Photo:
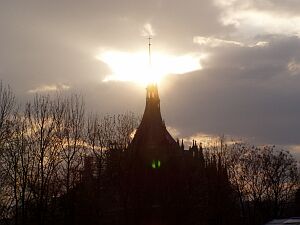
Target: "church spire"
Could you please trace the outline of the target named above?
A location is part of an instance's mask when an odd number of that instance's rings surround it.
[[[150,106],[153,107],[157,108],[159,111],[159,115],[160,113],[160,101],[159,97],[158,88],[156,83],[150,83],[147,85],[146,92],[146,108]],[[151,44],[152,46],[151,40],[152,38],[150,34],[148,37],[148,42],[149,60],[149,71],[153,70],[152,69],[151,50]],[[150,76],[153,74],[149,73],[149,77]]]
[[[143,116],[140,124],[137,130],[133,139],[128,148],[133,152],[136,152],[138,157],[144,161],[148,166],[153,168],[153,159],[156,163],[157,160],[163,164],[167,162],[169,158],[180,153],[180,148],[177,142],[173,138],[167,130],[164,122],[162,119],[160,107],[160,99],[158,90],[156,82],[152,82],[147,85],[146,90],[146,104]],[[148,39],[149,61],[149,71],[151,68],[151,39],[150,35]]]

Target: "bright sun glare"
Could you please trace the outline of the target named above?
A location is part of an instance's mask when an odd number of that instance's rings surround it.
[[[178,56],[174,56],[166,54],[160,53],[156,53],[152,54],[151,59],[151,66],[149,66],[149,58],[147,52],[141,52],[133,53],[114,51],[106,51],[97,56],[97,58],[108,65],[112,73],[106,76],[103,81],[105,82],[112,81],[126,81],[138,83],[142,85],[146,85],[153,82],[157,83],[162,80],[164,76],[169,75],[173,75],[182,74],[201,69],[200,61],[203,56],[189,54],[189,55]]]

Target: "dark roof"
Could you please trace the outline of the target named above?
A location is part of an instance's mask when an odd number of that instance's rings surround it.
[[[147,152],[148,151],[156,152],[156,155],[164,152],[172,153],[173,149],[178,150],[179,148],[177,143],[170,134],[167,130],[165,124],[162,119],[161,115],[160,106],[160,101],[158,92],[157,85],[149,85],[147,88],[146,100],[146,104],[145,109],[142,120],[132,141],[129,148],[135,151],[139,151],[139,153],[143,154],[142,151]]]

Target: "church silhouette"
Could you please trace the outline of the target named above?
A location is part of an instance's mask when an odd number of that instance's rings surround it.
[[[216,225],[238,224],[238,211],[235,197],[228,178],[226,166],[219,154],[206,151],[194,140],[189,148],[185,149],[183,140],[175,140],[168,131],[161,115],[160,100],[157,83],[149,83],[146,89],[146,101],[144,113],[132,141],[125,146],[116,142],[111,144],[105,153],[105,158],[100,167],[94,166],[91,158],[86,159],[82,183],[78,187],[76,200],[73,212],[73,224],[87,224],[86,218],[90,219],[89,224],[105,224],[114,225],[118,224],[129,225],[150,225],[154,224],[171,225],[183,224]],[[149,41],[149,57],[151,43]],[[94,207],[90,208],[92,202]]]

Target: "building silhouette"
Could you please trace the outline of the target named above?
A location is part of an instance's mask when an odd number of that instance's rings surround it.
[[[146,104],[143,116],[141,122],[129,147],[130,152],[135,155],[136,159],[140,160],[146,167],[154,169],[164,167],[167,162],[172,158],[180,156],[181,149],[178,143],[173,138],[167,130],[164,122],[162,119],[160,108],[160,100],[157,85],[155,84],[149,84],[146,89]]]
[[[132,200],[131,204],[134,210],[141,210],[140,214],[143,215],[143,210],[147,212],[152,211],[156,209],[167,214],[170,208],[174,207],[178,209],[180,208],[182,194],[187,185],[184,181],[188,175],[190,166],[196,159],[198,164],[204,163],[202,149],[202,145],[198,146],[195,140],[188,150],[184,149],[183,140],[175,140],[168,131],[165,123],[161,116],[160,103],[160,99],[157,84],[149,84],[146,89],[146,103],[144,113],[140,124],[136,131],[135,135],[125,152],[127,158],[126,163],[127,167],[124,171],[128,171],[128,184],[131,194],[130,199]]]
[[[237,218],[233,195],[228,179],[226,168],[219,155],[213,153],[204,155],[202,145],[193,140],[191,145],[186,149],[182,140],[175,140],[168,131],[161,114],[159,91],[156,83],[150,83],[146,88],[146,102],[143,116],[131,142],[126,146],[113,143],[106,152],[105,165],[103,176],[96,180],[93,186],[96,191],[89,192],[85,191],[81,193],[96,193],[96,197],[90,197],[96,202],[101,202],[106,207],[96,210],[101,217],[102,224],[129,224],[133,225],[154,224],[188,224],[213,225],[236,224],[233,218]],[[106,195],[100,194],[102,189]],[[91,199],[85,196],[81,199]],[[92,212],[87,210],[87,216]],[[83,186],[87,183],[83,181]],[[82,208],[90,209],[86,206]],[[80,209],[80,213],[85,212]]]

